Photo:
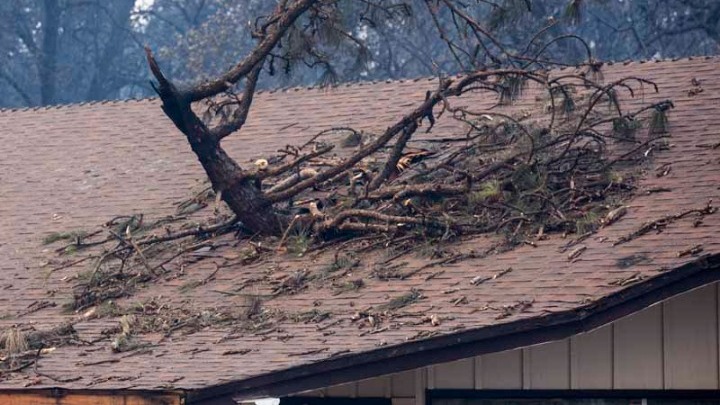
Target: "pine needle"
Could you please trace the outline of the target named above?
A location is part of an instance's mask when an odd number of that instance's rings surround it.
[[[565,12],[566,17],[570,20],[571,24],[575,25],[579,24],[582,18],[582,0],[571,0],[566,9]]]
[[[589,67],[588,76],[590,80],[598,84],[602,84],[604,81],[604,76],[601,70],[602,66],[602,63],[591,61]]]
[[[566,115],[566,116],[572,113],[576,108],[576,104],[572,97],[566,95],[563,97],[562,104],[562,114]]]
[[[246,297],[246,302],[244,314],[245,319],[252,319],[263,311],[262,305],[263,303],[262,298],[258,295],[253,294]]]
[[[418,289],[413,288],[411,291],[401,296],[394,298],[384,305],[380,306],[380,309],[387,310],[396,310],[412,304],[422,298],[422,295]]]
[[[8,355],[14,355],[22,353],[30,349],[26,336],[22,331],[15,327],[9,327],[0,337],[0,348]]]
[[[539,176],[531,166],[524,164],[520,164],[511,177],[513,185],[518,191],[528,191],[534,189],[538,187],[540,182]]]
[[[499,82],[500,90],[500,104],[504,105],[508,105],[522,96],[523,92],[527,86],[527,82],[524,77],[513,75],[507,75]]]
[[[613,119],[613,131],[620,137],[625,138],[629,140],[634,140],[637,129],[641,128],[642,124],[638,121],[631,117],[627,116],[624,116]]]
[[[532,11],[532,5],[530,0],[506,0],[502,6],[498,5],[494,5],[488,20],[488,27],[492,32],[506,25],[517,22],[522,17]]]
[[[620,103],[617,93],[614,89],[611,89],[606,92],[608,99],[609,104],[608,105],[610,110],[612,111],[613,109],[617,110],[621,110]]]
[[[666,134],[669,129],[669,124],[667,116],[665,109],[656,108],[653,111],[649,128],[649,135],[657,135]]]

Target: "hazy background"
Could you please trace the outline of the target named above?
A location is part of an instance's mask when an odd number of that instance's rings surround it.
[[[147,44],[155,51],[166,73],[177,82],[196,81],[220,71],[238,60],[254,43],[248,32],[249,23],[275,5],[270,0],[3,0],[0,4],[0,107],[22,107],[152,95],[142,47]],[[565,12],[569,0],[532,0],[532,11],[528,12],[524,0],[495,0],[496,6],[483,2],[472,10],[506,47],[521,50],[533,34],[552,21],[561,21],[543,35],[543,40],[574,32],[585,38],[597,59],[610,60],[665,58],[716,54],[720,40],[720,0],[586,0],[577,24],[572,24]],[[412,15],[381,24],[362,22],[344,28],[367,41],[367,50],[358,55],[357,49],[328,46],[323,49],[333,62],[331,67],[312,69],[300,63],[274,67],[275,75],[263,75],[262,87],[272,87],[314,84],[328,79],[348,81],[426,76],[440,72],[452,73],[477,67],[457,64],[437,36],[421,0],[406,0],[413,8]],[[548,49],[549,57],[574,63],[587,57],[580,43],[561,40]],[[357,2],[348,1],[349,13],[358,13]]]

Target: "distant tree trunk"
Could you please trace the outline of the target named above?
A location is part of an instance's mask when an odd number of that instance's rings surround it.
[[[44,0],[42,27],[43,31],[42,45],[39,56],[39,64],[38,68],[40,83],[41,105],[47,105],[56,103],[57,55],[60,15],[60,8],[58,4],[58,0]]]
[[[125,44],[125,36],[129,30],[128,23],[136,0],[122,0],[118,6],[114,15],[109,16],[112,25],[104,47],[99,59],[96,63],[92,79],[88,91],[86,100],[101,100],[106,99],[109,95],[111,88],[108,88],[107,78],[113,76],[109,74],[111,69],[114,65],[114,62],[120,58]]]

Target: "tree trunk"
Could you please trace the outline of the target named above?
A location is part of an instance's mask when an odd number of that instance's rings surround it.
[[[208,128],[191,109],[191,104],[187,95],[179,91],[169,82],[161,83],[158,92],[163,102],[162,108],[165,113],[187,138],[193,150],[209,178],[215,191],[220,194],[222,199],[235,214],[245,227],[252,232],[267,235],[278,235],[282,233],[287,224],[287,219],[276,212],[272,204],[256,185],[254,179],[245,175],[241,168],[223,149]]]
[[[45,0],[43,10],[43,32],[42,47],[40,50],[38,72],[39,70],[41,105],[48,105],[56,103],[56,86],[57,52],[59,31],[60,9],[58,4],[58,0]]]
[[[254,233],[269,235],[278,235],[282,233],[286,223],[285,219],[277,214],[273,206],[266,198],[253,179],[243,175],[242,170],[233,159],[229,157],[219,144],[213,141],[190,144],[192,148],[206,172],[216,192],[220,193],[223,200],[237,216],[244,226]]]
[[[98,59],[96,63],[93,75],[87,95],[86,100],[101,100],[106,99],[110,92],[116,90],[108,86],[107,78],[112,76],[110,73],[111,68],[116,66],[114,62],[122,56],[123,50],[126,43],[127,33],[130,29],[129,24],[131,13],[136,0],[122,0],[116,7],[113,14],[109,15],[110,22],[112,26],[109,33],[101,55],[97,55]]]
[[[270,198],[261,190],[257,178],[249,175],[232,159],[225,152],[220,145],[221,139],[231,133],[240,129],[246,120],[263,64],[284,35],[306,11],[316,4],[320,0],[299,0],[289,3],[284,1],[277,4],[273,15],[268,16],[266,24],[258,24],[258,34],[259,41],[255,49],[242,60],[217,79],[201,83],[187,90],[179,91],[163,74],[150,49],[146,47],[146,54],[149,66],[159,85],[155,89],[163,101],[163,110],[185,136],[206,172],[215,190],[246,228],[253,233],[268,235],[281,235],[289,225],[288,217],[277,213]],[[246,82],[244,91],[230,122],[219,126],[211,130],[192,110],[192,102],[201,100],[221,94],[244,78]]]

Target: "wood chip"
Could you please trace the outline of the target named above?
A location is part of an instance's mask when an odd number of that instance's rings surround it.
[[[228,350],[222,353],[223,356],[232,355],[243,355],[248,353],[252,351],[252,349],[239,349],[237,350]]]
[[[441,323],[441,318],[437,315],[431,315],[430,318],[430,322],[432,326],[439,326]]]
[[[640,272],[637,272],[630,276],[625,278],[616,280],[609,283],[610,285],[621,286],[625,286],[639,282],[645,279],[645,275],[644,277]]]
[[[511,266],[508,268],[500,271],[492,276],[485,276],[487,277],[478,276],[474,277],[471,281],[471,284],[476,286],[481,284],[487,281],[494,280],[505,275],[513,270]]]
[[[318,349],[305,351],[296,353],[291,353],[287,355],[289,356],[301,356],[317,354],[327,351],[330,348],[326,347],[324,348]]]
[[[681,251],[677,253],[677,257],[682,257],[690,255],[695,255],[700,253],[705,249],[699,244],[689,248]]]
[[[568,260],[571,261],[579,257],[587,248],[585,245],[577,247],[568,254]]]
[[[602,227],[608,226],[614,223],[620,219],[627,214],[627,206],[622,206],[608,212],[602,221]]]

